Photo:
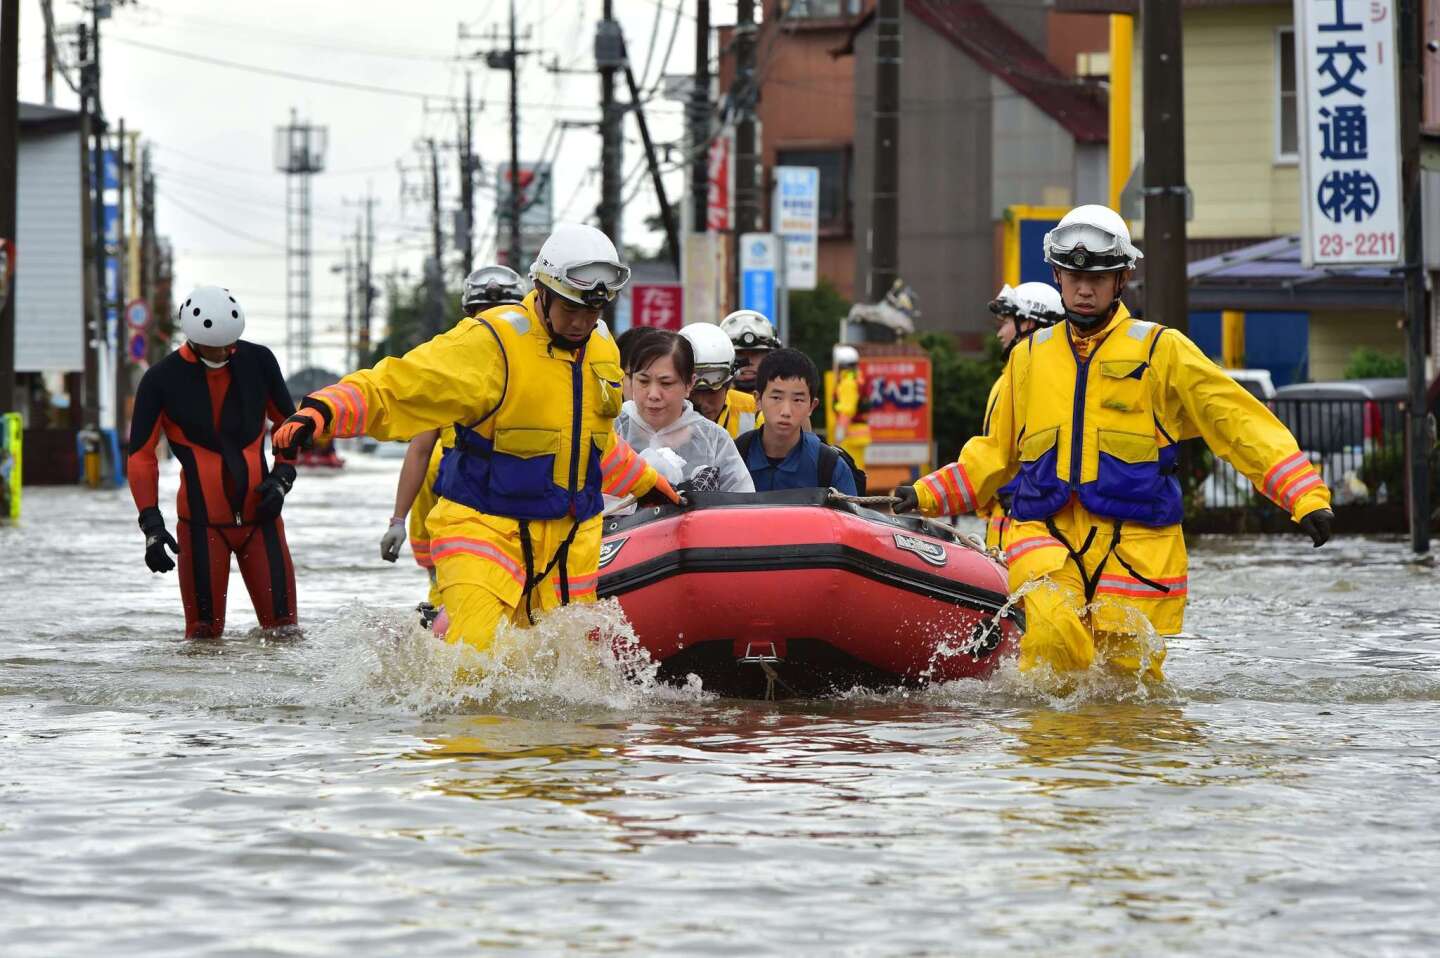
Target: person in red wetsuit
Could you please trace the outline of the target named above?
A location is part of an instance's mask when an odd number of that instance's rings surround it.
[[[228,290],[208,285],[194,290],[180,309],[180,324],[188,342],[144,373],[136,394],[130,444],[129,483],[146,539],[145,561],[151,572],[167,573],[177,566],[166,550],[177,554],[187,638],[215,638],[223,633],[231,556],[235,556],[261,626],[268,629],[296,624],[295,575],[279,512],[296,474],[293,465],[278,460],[270,469],[263,448],[267,420],[278,424],[296,411],[274,355],[267,347],[241,340],[245,313]],[[158,466],[155,450],[162,431],[183,469],[177,504],[179,545],[168,532],[158,505]]]

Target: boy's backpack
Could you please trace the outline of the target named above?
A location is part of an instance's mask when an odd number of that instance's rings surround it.
[[[832,486],[837,463],[843,459],[853,474],[858,496],[867,496],[867,477],[865,472],[859,468],[851,455],[842,448],[822,442],[818,454],[817,480],[820,488],[828,488]],[[757,428],[741,435],[734,440],[743,461],[748,460],[750,449],[759,436],[761,430]]]

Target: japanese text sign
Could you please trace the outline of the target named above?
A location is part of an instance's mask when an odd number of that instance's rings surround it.
[[[818,235],[820,170],[814,167],[778,166],[774,168],[775,183],[772,217],[772,231],[780,235],[785,244],[785,286],[792,290],[811,290],[816,288],[818,279]]]
[[[1304,262],[1308,265],[1400,263],[1403,259],[1398,113],[1398,66],[1395,0],[1294,0],[1297,85],[1300,96],[1301,188]]]
[[[633,326],[644,326],[675,331],[681,329],[683,314],[683,287],[676,283],[632,284],[632,311],[631,320]]]
[[[865,416],[874,443],[928,443],[931,438],[930,396],[931,388],[931,365],[928,357],[861,357],[859,368],[867,390],[870,406]]]

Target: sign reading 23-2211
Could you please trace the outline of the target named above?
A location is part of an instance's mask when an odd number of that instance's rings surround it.
[[[1395,0],[1294,0],[1297,83],[1300,99],[1301,180],[1304,260],[1307,265],[1400,263],[1403,258],[1398,112],[1398,68]]]

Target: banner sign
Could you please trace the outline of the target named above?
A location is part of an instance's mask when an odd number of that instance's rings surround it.
[[[683,286],[678,283],[646,283],[631,285],[631,326],[643,326],[678,331],[683,324]]]
[[[1398,104],[1398,49],[1396,39],[1396,0],[1294,0],[1301,175],[1304,265],[1397,264],[1403,262]]]
[[[707,231],[728,231],[731,227],[732,167],[733,127],[719,135],[711,142],[708,154]]]
[[[891,443],[925,445],[928,453],[928,445],[932,438],[931,419],[931,397],[932,372],[929,357],[861,357],[859,367],[868,389],[870,408],[864,417],[870,428],[872,443],[877,445]]]

